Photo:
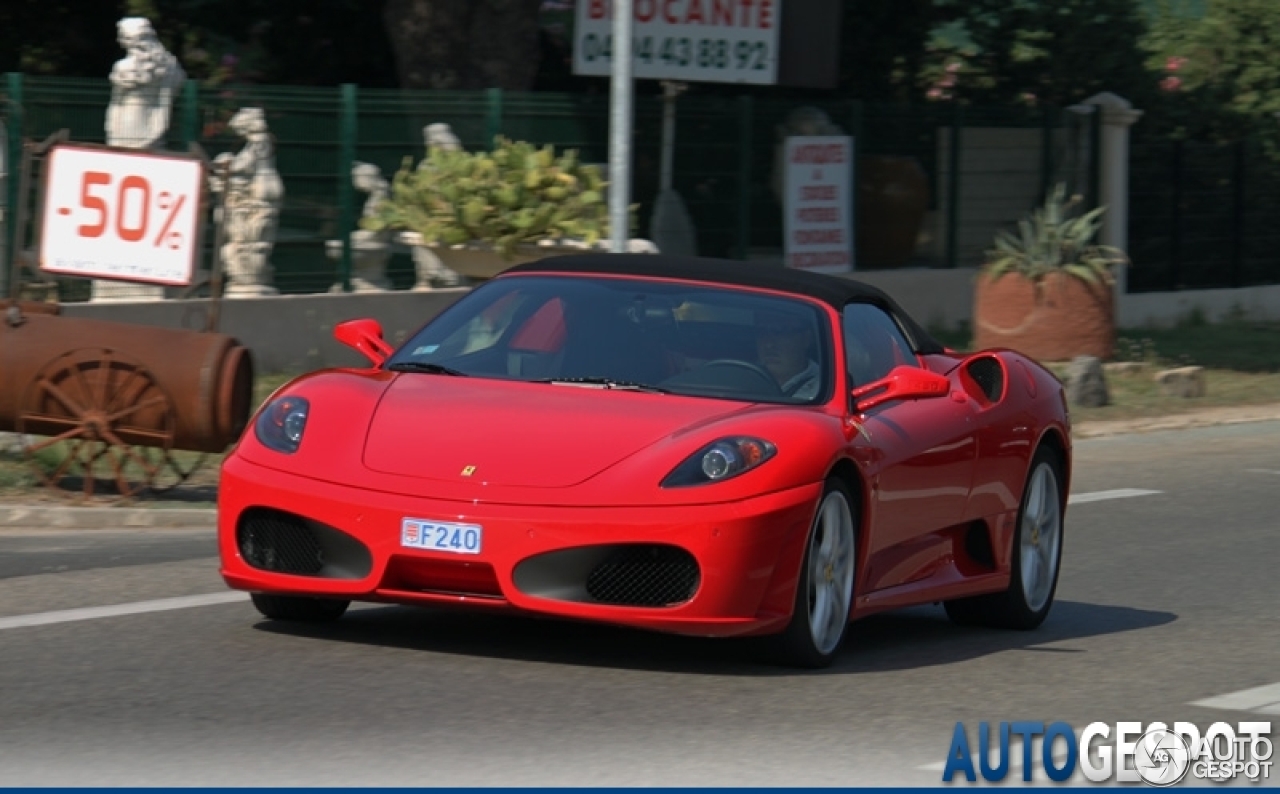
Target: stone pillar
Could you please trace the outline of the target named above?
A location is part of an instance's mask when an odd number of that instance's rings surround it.
[[[1143,116],[1143,111],[1134,109],[1129,101],[1113,93],[1104,92],[1085,99],[1085,104],[1097,106],[1101,114],[1101,142],[1100,203],[1108,208],[1103,218],[1100,242],[1128,252],[1129,161],[1130,135],[1129,128]],[[1127,292],[1127,266],[1116,267],[1116,290],[1118,298]]]

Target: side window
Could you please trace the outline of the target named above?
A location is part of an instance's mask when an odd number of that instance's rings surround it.
[[[867,303],[850,303],[844,307],[842,320],[846,357],[846,365],[855,386],[861,386],[886,376],[894,367],[902,365],[919,366],[918,362],[907,339],[891,316],[878,306]]]

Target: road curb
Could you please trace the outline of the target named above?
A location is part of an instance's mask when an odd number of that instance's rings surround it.
[[[103,507],[75,507],[32,505],[0,505],[0,528],[48,529],[139,529],[206,528],[212,530],[216,525],[216,509],[125,508]]]
[[[1087,439],[1165,431],[1280,420],[1280,403],[1254,406],[1230,406],[1162,417],[1127,420],[1101,420],[1077,423],[1072,430],[1073,440]]]
[[[0,528],[41,529],[153,529],[196,528],[213,530],[216,526],[216,509],[168,508],[78,507],[11,504],[0,504]],[[1163,431],[1280,420],[1280,404],[1269,405],[1224,407],[1158,418],[1080,422],[1073,427],[1072,436],[1075,441]]]

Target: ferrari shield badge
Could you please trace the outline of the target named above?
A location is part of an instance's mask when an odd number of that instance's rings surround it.
[[[473,475],[476,469],[476,465],[467,465],[461,470],[461,475],[465,477],[469,477]]]

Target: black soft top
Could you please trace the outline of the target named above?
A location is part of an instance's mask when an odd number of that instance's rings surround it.
[[[657,254],[601,253],[550,257],[508,268],[503,274],[534,273],[586,273],[668,278],[767,289],[800,295],[824,301],[839,312],[849,302],[866,302],[876,304],[895,315],[915,347],[915,352],[922,354],[942,353],[945,349],[898,306],[896,302],[880,289],[856,280],[784,267],[775,264],[699,257],[685,257]]]

